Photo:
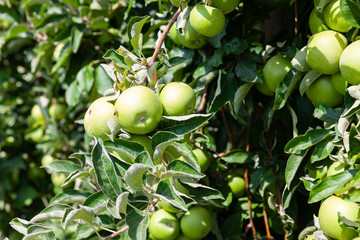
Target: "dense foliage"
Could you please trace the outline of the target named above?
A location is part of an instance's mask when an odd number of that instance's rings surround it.
[[[317,217],[321,201],[334,194],[344,199],[359,203],[359,131],[358,113],[360,104],[359,87],[356,83],[340,85],[341,94],[330,85],[331,77],[319,72],[307,58],[310,53],[306,46],[310,37],[315,34],[307,21],[314,8],[325,29],[333,24],[325,22],[330,0],[285,1],[243,0],[236,4],[236,9],[223,15],[220,10],[216,17],[224,26],[219,34],[210,33],[187,35],[192,16],[191,12],[200,1],[182,1],[178,7],[176,1],[147,0],[143,1],[87,0],[7,0],[0,3],[0,174],[0,238],[21,239],[145,239],[155,236],[147,226],[157,220],[151,217],[160,207],[173,213],[166,215],[174,223],[172,236],[186,233],[189,210],[202,209],[197,217],[210,214],[199,236],[209,239],[303,239],[312,234],[315,239],[327,239]],[[116,99],[135,85],[145,85],[158,95],[169,82],[185,82],[193,89],[196,97],[194,110],[171,116],[168,111],[163,112],[157,125],[144,135],[135,135],[122,124],[117,114],[124,103],[117,106]],[[88,136],[83,125],[86,112],[90,104],[104,95],[109,96],[106,101],[116,105],[115,118],[105,119],[109,132],[100,136]],[[347,25],[340,35],[350,44],[358,39],[360,7],[356,0],[340,0],[339,7]],[[342,213],[335,213],[340,228],[351,228],[352,234],[358,234],[359,219],[349,219]],[[283,70],[270,63],[276,58],[283,63]],[[332,92],[325,94],[325,102],[318,98],[327,89]],[[320,79],[325,81],[317,93],[316,87]],[[215,6],[216,0],[206,2]]]

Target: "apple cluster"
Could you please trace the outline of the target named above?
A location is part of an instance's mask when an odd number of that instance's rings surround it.
[[[202,206],[194,206],[190,208],[187,212],[182,212],[163,200],[158,203],[160,209],[155,212],[150,218],[149,225],[149,239],[158,240],[170,240],[201,239],[207,236],[210,231],[212,227],[212,215],[210,211],[206,208]]]
[[[323,18],[319,17],[315,8],[311,13],[309,19],[309,26],[310,30],[313,35],[309,38],[304,55],[304,62],[301,71],[312,71],[313,75],[317,75],[316,79],[308,86],[305,92],[314,105],[325,104],[331,107],[337,107],[343,104],[345,91],[349,84],[356,85],[360,84],[360,41],[356,41],[349,44],[343,33],[349,31],[351,26],[345,19],[340,10],[340,0],[329,1],[323,11]],[[272,96],[275,92],[278,85],[290,70],[293,66],[290,60],[281,55],[276,55],[268,60],[263,68],[264,84],[255,84],[259,91],[266,95]]]
[[[213,37],[219,34],[223,29],[225,25],[225,15],[233,11],[239,4],[240,0],[212,0],[211,5],[198,4],[191,8],[188,20],[185,25],[183,29],[177,29],[176,24],[171,28],[169,34],[172,40],[176,43],[192,49],[197,49],[202,47],[207,44],[207,37]],[[181,1],[172,0],[171,2],[177,7],[179,7]]]
[[[179,116],[191,114],[195,106],[195,94],[192,88],[187,84],[180,82],[173,82],[166,85],[161,91],[159,95],[149,88],[141,85],[131,87],[122,92],[115,101],[115,104],[111,103],[112,97],[108,96],[102,97],[96,100],[91,104],[86,113],[84,119],[84,126],[88,135],[106,139],[112,134],[111,125],[115,119],[122,129],[132,134],[136,134],[141,135],[150,133],[156,128],[160,120],[163,115],[170,116]]]

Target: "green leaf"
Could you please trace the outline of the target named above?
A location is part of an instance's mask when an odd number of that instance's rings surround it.
[[[133,163],[126,172],[124,178],[125,181],[134,192],[140,191],[142,190],[143,174],[151,168],[148,166],[143,164]]]
[[[183,157],[185,161],[189,164],[195,169],[199,172],[201,171],[199,163],[197,158],[193,152],[190,146],[185,142],[174,142],[170,144],[171,149],[175,151]]]
[[[96,90],[98,94],[103,95],[106,90],[112,88],[114,82],[101,65],[100,65],[96,67],[95,72],[95,78],[94,87]]]
[[[334,145],[332,141],[334,140],[335,136],[333,136],[325,139],[316,144],[315,147],[314,151],[311,155],[310,159],[311,163],[322,160],[326,158],[330,155],[334,148]]]
[[[303,95],[308,87],[319,77],[321,76],[321,73],[319,73],[313,69],[311,70],[305,74],[305,75],[302,79],[299,88],[300,94]]]
[[[71,32],[71,41],[72,49],[73,53],[77,53],[78,50],[80,46],[82,38],[84,34],[85,30],[85,25],[81,24],[76,24],[78,25],[74,25]]]
[[[351,125],[351,127],[349,133],[349,157],[351,157],[359,155],[360,151],[360,136],[358,131],[355,125]]]
[[[57,60],[56,64],[52,67],[51,71],[51,75],[57,72],[61,66],[63,66],[67,61],[71,55],[72,53],[72,47],[70,43],[70,39],[67,39],[64,46],[61,51],[61,53],[58,60]],[[74,81],[70,86],[70,87],[74,87]],[[65,97],[69,97],[72,95],[68,95]],[[71,90],[74,92],[75,92],[75,90]],[[76,85],[75,83],[75,87],[77,87]],[[68,91],[67,89],[66,94]],[[74,105],[69,105],[72,106]]]
[[[324,122],[333,123],[331,124],[337,123],[340,118],[340,113],[339,113],[332,108],[324,104],[321,104],[317,106],[314,111],[314,117],[319,119],[323,121]]]
[[[189,191],[190,193],[190,197],[196,200],[197,201],[206,201],[219,199],[224,200],[224,198],[222,194],[217,190],[208,186],[198,183],[192,180],[187,178],[186,180],[181,179],[182,182]]]
[[[27,234],[27,230],[31,225],[31,223],[29,221],[21,219],[22,218],[16,218],[12,219],[10,223],[9,223],[11,227],[23,235],[25,235]]]
[[[262,83],[263,81],[262,79],[258,74],[255,61],[249,59],[243,58],[239,60],[235,67],[235,72],[236,76],[240,78],[242,81],[250,83]]]
[[[135,240],[140,239],[147,239],[147,230],[149,222],[149,212],[148,208],[143,211],[136,209],[131,210],[126,217],[126,223],[129,227],[128,233],[129,237],[129,239]]]
[[[29,227],[27,233],[24,237],[23,240],[28,240],[43,239],[52,240],[56,240],[56,238],[51,228],[47,228],[39,225],[33,225]]]
[[[285,181],[288,188],[290,187],[293,180],[295,176],[298,171],[301,164],[305,156],[306,156],[307,150],[303,150],[296,153],[291,154],[287,161],[286,165],[285,174]]]
[[[131,18],[128,24],[127,30],[128,36],[134,49],[140,49],[142,46],[139,45],[139,43],[141,31],[146,21],[148,20],[149,16],[144,16],[138,17],[140,16],[136,16]]]
[[[352,116],[360,110],[360,100],[355,100],[355,101],[352,106],[348,109],[342,114],[342,118],[348,118]]]
[[[121,185],[121,181],[122,181],[118,175],[114,164],[102,143],[97,140],[92,152],[92,164],[93,164],[97,181],[105,195],[106,195],[111,199],[115,201],[117,196],[122,192]]]
[[[51,162],[51,163],[44,166],[44,167],[52,172],[65,172],[69,173],[73,172],[77,170],[79,171],[83,171],[84,169],[78,165],[71,161],[65,160],[58,160]]]
[[[79,219],[84,221],[88,223],[91,223],[93,218],[94,218],[95,214],[93,211],[93,209],[86,206],[84,206],[80,205],[78,209],[75,209],[71,211],[67,214],[65,219],[64,221],[64,225],[67,226],[69,222]]]
[[[47,207],[38,214],[31,219],[30,222],[33,223],[40,221],[48,220],[53,219],[63,219],[64,215],[66,210],[71,210],[71,207],[68,205],[58,204]]]
[[[254,155],[253,153],[244,151],[245,150],[238,149],[237,150],[233,150],[224,155],[221,159],[228,163],[235,163],[239,164],[250,163],[254,161],[253,159]]]
[[[234,98],[237,87],[235,84],[236,82],[235,77],[233,72],[226,74],[220,71],[218,76],[217,85],[217,86],[214,97],[211,102],[208,112],[216,112],[228,102]]]
[[[3,37],[5,42],[6,42],[12,39],[17,38],[22,38],[31,37],[32,35],[29,30],[25,25],[21,24],[18,24],[13,26],[4,33]]]
[[[70,189],[72,190],[66,190],[52,198],[49,205],[62,204],[73,204],[75,203],[82,204],[90,194],[86,192],[77,190]]]
[[[179,195],[179,193],[171,183],[169,179],[165,179],[165,180],[160,181],[157,187],[156,194],[154,194],[154,196],[169,203],[174,206],[184,211],[187,211],[186,203],[184,201]]]
[[[235,93],[234,100],[234,108],[235,112],[237,112],[239,111],[244,99],[252,87],[253,85],[253,83],[245,83],[239,87]]]
[[[166,172],[160,175],[160,179],[167,179],[173,177],[188,177],[196,179],[204,178],[202,177],[206,176],[195,169],[189,164],[181,160],[173,160],[168,164]]]
[[[127,69],[129,67],[125,64],[124,59],[124,57],[116,51],[112,49],[109,49],[103,56],[103,58],[108,59],[114,62],[118,67]]]
[[[94,213],[97,214],[103,211],[106,207],[106,205],[109,200],[109,198],[101,191],[99,191],[91,195],[87,198],[86,199],[82,205],[91,208]]]
[[[78,83],[78,87],[80,92],[85,93],[89,93],[93,85],[95,79],[94,76],[94,69],[91,63],[87,65],[80,69],[76,76],[76,80]]]
[[[300,50],[299,51],[292,60],[291,62],[294,68],[299,71],[304,72],[311,70],[311,68],[308,64],[306,59],[307,45]]]
[[[303,72],[299,72],[292,68],[287,74],[284,78],[279,84],[276,90],[275,97],[274,105],[274,109],[277,110],[281,109],[285,104],[287,100],[292,93],[298,85],[300,80],[304,73]]]
[[[182,140],[183,138],[171,132],[159,131],[155,133],[151,139],[151,144],[152,148],[154,151],[154,156],[153,156],[155,164],[158,164],[162,162],[163,155],[165,150],[172,142]]]
[[[118,196],[116,200],[116,210],[119,214],[120,213],[126,214],[127,210],[128,200],[129,192],[124,192]]]
[[[358,1],[354,0],[340,0],[340,5],[341,13],[347,22],[351,24],[351,25],[355,27],[360,28],[360,7]]]
[[[308,131],[303,135],[298,135],[300,136],[294,138],[287,143],[285,147],[284,151],[288,153],[294,153],[298,151],[306,149],[316,144],[331,135],[335,133],[334,132],[326,129],[313,129]]]
[[[171,132],[178,135],[183,135],[193,131],[205,125],[209,119],[213,117],[215,113],[212,113],[208,114],[194,114],[182,116],[163,116],[157,127],[158,130]]]
[[[65,97],[67,105],[73,107],[77,105],[80,99],[81,93],[78,88],[77,83],[76,81],[73,81],[67,89],[65,93]]]
[[[321,183],[316,186],[310,191],[308,203],[314,203],[320,201],[325,198],[331,195],[335,192],[340,190],[343,186],[353,178],[359,170],[357,169],[355,170],[347,170],[337,174],[325,178]]]

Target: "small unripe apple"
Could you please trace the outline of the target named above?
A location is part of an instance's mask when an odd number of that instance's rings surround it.
[[[33,118],[40,124],[44,123],[44,119],[45,121],[43,114],[39,105],[35,104],[32,108],[31,110],[31,114],[32,118]]]
[[[222,11],[214,7],[208,6],[202,4],[198,4],[191,10],[189,20],[191,25],[195,30],[196,31],[205,36],[211,37],[215,36],[220,33],[223,29],[225,25],[225,17]]]
[[[65,118],[66,112],[66,105],[65,105],[61,103],[54,103],[56,104],[52,104],[49,109],[49,113],[50,117],[54,117],[57,121],[58,120]]]
[[[207,44],[207,38],[196,31],[195,31],[189,22],[187,22],[185,26],[183,34],[179,32],[181,31],[180,30],[176,30],[176,36],[179,42],[186,47],[193,49],[197,49],[201,48]]]
[[[180,220],[180,227],[183,234],[189,238],[200,239],[204,238],[210,231],[212,227],[212,218],[211,214],[206,208],[199,206],[195,206],[185,213]]]
[[[309,20],[309,27],[312,34],[315,34],[322,31],[328,30],[328,28],[317,15],[316,13],[316,9],[313,9],[310,15]]]
[[[226,14],[232,12],[239,4],[240,0],[212,0],[211,3],[212,6],[217,8],[224,12],[224,14]]]
[[[331,30],[327,30],[314,34],[309,40],[307,46],[307,51],[306,58],[309,66],[318,72],[324,74],[333,74],[339,71],[339,65],[340,57],[343,51],[347,45],[347,39],[340,33]]]
[[[172,240],[176,239],[180,232],[180,228],[178,219],[172,214],[163,209],[161,209],[157,211],[151,216],[149,223],[149,230],[153,237],[158,240]]]
[[[110,119],[116,116],[116,113],[114,105],[108,101],[110,97],[101,97],[93,102],[88,109],[85,115],[84,120],[84,124],[85,130],[89,136],[95,136],[104,139],[108,138],[106,134],[111,134],[111,131],[107,123]]]
[[[360,40],[357,40],[345,48],[341,55],[339,64],[340,66],[340,71],[345,80],[350,84],[356,85],[360,84]]]
[[[352,26],[347,22],[341,12],[340,7],[340,0],[334,0],[336,1],[331,1],[325,6],[323,14],[326,25],[332,29],[339,32],[346,32],[351,29]]]
[[[331,78],[331,82],[336,91],[338,91],[341,95],[345,95],[345,91],[347,87],[347,82],[343,76],[342,76],[341,72],[336,72],[338,73],[332,74]]]
[[[182,44],[178,38],[177,36],[177,32],[178,32],[176,28],[176,24],[175,22],[171,28],[170,28],[169,32],[169,36],[173,41],[175,43],[178,45],[181,45]]]
[[[241,176],[233,175],[229,175],[228,178],[228,186],[230,187],[231,191],[234,195],[236,197],[240,197],[245,194],[246,190],[244,177],[243,179]]]
[[[287,74],[290,70],[292,66],[291,62],[289,60],[278,54],[270,58],[266,63],[263,70],[264,82],[269,89],[270,91],[275,92],[279,84]]]
[[[340,240],[351,240],[356,237],[359,236],[358,232],[354,229],[341,226],[338,220],[338,212],[342,216],[351,221],[355,222],[359,221],[360,213],[360,209],[359,205],[354,202],[345,200],[335,196],[331,196],[322,203],[320,207],[318,216],[321,229],[324,233],[330,237]]]

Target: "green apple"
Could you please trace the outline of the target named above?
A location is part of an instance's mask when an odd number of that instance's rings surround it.
[[[313,235],[308,235],[305,240],[314,240],[314,239]]]
[[[331,76],[327,75],[322,75],[317,79],[307,88],[305,92],[307,96],[312,102],[314,105],[325,104],[329,106],[330,107],[336,107],[342,104],[344,100],[344,98],[333,86],[331,82]]]
[[[43,156],[41,160],[41,165],[44,166],[53,162],[54,161],[56,160],[51,156],[52,155],[47,154]]]
[[[176,208],[172,205],[164,200],[160,200],[157,205],[161,208],[165,210],[170,213],[178,213],[182,210]]]
[[[273,96],[274,94],[274,92],[270,90],[266,83],[256,83],[255,86],[258,90],[258,91],[267,96]]]
[[[317,15],[316,13],[316,9],[313,9],[310,15],[308,23],[309,25],[310,30],[312,34],[315,34],[322,31],[328,30],[328,28]]]
[[[164,115],[171,116],[179,116],[191,114],[194,108],[196,100],[194,90],[190,86],[185,83],[181,82],[171,82],[164,87],[161,91],[159,97],[163,107],[163,111]]]
[[[240,0],[212,0],[211,3],[212,6],[217,8],[224,12],[224,14],[226,14],[232,12],[239,4]]]
[[[341,95],[345,95],[345,91],[347,87],[347,82],[343,76],[342,76],[341,72],[336,72],[338,73],[332,74],[331,78],[331,82],[336,91],[338,91]]]
[[[360,84],[360,42],[359,40],[352,43],[347,47],[345,49],[342,53],[340,59],[339,66],[340,64],[340,71],[345,80],[350,84],[356,85]]]
[[[181,45],[182,44],[178,38],[177,35],[178,30],[176,28],[176,21],[172,26],[169,31],[169,35],[170,37],[173,41],[175,43],[178,45]]]
[[[205,150],[198,148],[196,148],[192,150],[196,157],[197,157],[199,165],[200,165],[201,172],[204,173],[208,168],[211,162],[212,158],[212,156]]]
[[[161,209],[157,211],[151,216],[149,223],[149,230],[153,237],[158,240],[172,240],[176,239],[180,232],[179,222],[177,218],[172,214],[163,209]]]
[[[146,134],[154,130],[158,124],[163,114],[163,110],[161,102],[158,96],[154,91],[147,87],[143,86],[135,86],[125,90],[117,99],[115,104],[115,108],[117,113],[117,118],[119,123],[122,128],[130,133],[135,134]]]
[[[340,240],[351,240],[359,235],[357,231],[351,228],[341,226],[338,220],[338,213],[349,220],[355,222],[359,221],[360,213],[360,209],[359,205],[354,202],[341,199],[341,197],[331,196],[322,203],[320,207],[318,216],[321,229],[324,233],[330,237]]]
[[[181,233],[176,239],[177,240],[198,240],[200,239],[196,239],[190,238]]]
[[[62,119],[66,117],[66,105],[61,103],[54,103],[56,104],[52,104],[49,109],[49,113],[50,117],[54,117],[57,121],[58,120]]]
[[[228,186],[230,187],[231,191],[235,197],[240,197],[244,195],[246,191],[245,182],[244,178],[240,177],[242,176],[233,175],[229,175],[228,178]]]
[[[36,120],[39,124],[43,124],[45,120],[43,114],[39,105],[35,104],[32,108],[31,110],[31,114],[32,118]]]
[[[56,172],[51,174],[51,180],[54,186],[58,187],[62,187],[60,186],[65,182],[66,176],[64,173],[58,173]]]
[[[326,25],[332,29],[339,32],[346,32],[351,29],[352,26],[347,22],[341,12],[340,7],[340,0],[334,0],[336,1],[331,1],[325,6],[323,14]]]
[[[196,207],[193,207],[182,216],[180,220],[180,227],[183,234],[188,237],[194,239],[201,239],[205,237],[210,231],[212,227],[212,218],[211,214],[206,208],[198,206],[194,206]]]
[[[331,30],[327,30],[314,34],[309,40],[307,46],[307,51],[306,58],[309,66],[318,72],[324,74],[333,74],[339,71],[339,63],[340,57],[343,51],[347,45],[347,39],[340,33]]]
[[[207,44],[207,38],[203,35],[194,30],[189,21],[188,21],[185,26],[184,31],[182,34],[179,29],[178,31],[177,29],[176,34],[177,38],[180,43],[186,47],[193,49],[197,49],[201,48]]]
[[[275,92],[277,87],[282,80],[290,70],[292,66],[291,62],[289,60],[278,54],[270,58],[266,63],[263,69],[264,82],[269,89],[270,91]]]
[[[101,97],[93,102],[88,109],[85,115],[84,120],[84,125],[86,133],[90,136],[98,137],[104,139],[108,138],[106,134],[112,134],[107,122],[116,115],[115,108],[113,104],[108,101],[110,97]]]
[[[189,20],[191,25],[195,30],[196,31],[205,36],[210,37],[216,36],[218,34],[222,31],[225,25],[225,17],[222,11],[214,7],[208,6],[202,4],[198,4],[191,10]]]

